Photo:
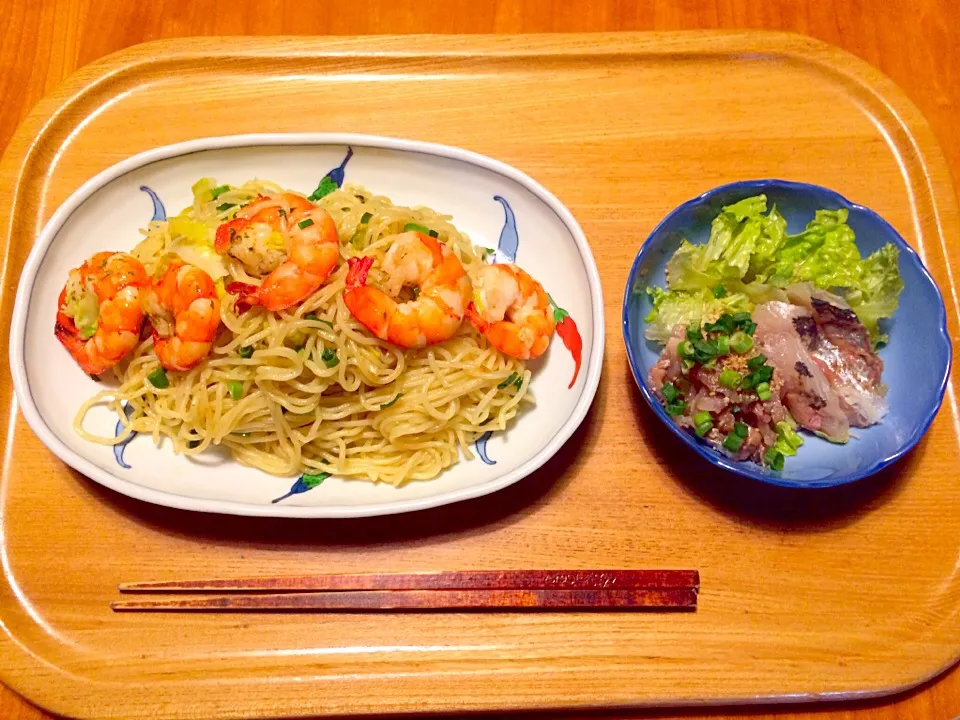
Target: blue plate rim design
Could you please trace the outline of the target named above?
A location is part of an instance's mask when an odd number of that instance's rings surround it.
[[[952,367],[953,351],[948,329],[946,308],[941,291],[918,254],[889,222],[872,209],[851,201],[841,194],[826,187],[809,183],[768,178],[733,182],[715,187],[679,205],[665,215],[644,240],[634,259],[628,274],[622,305],[622,335],[631,372],[641,394],[654,413],[673,433],[700,456],[713,465],[733,473],[776,486],[800,489],[815,489],[845,485],[876,474],[909,453],[924,436],[941,408]],[[946,361],[937,391],[937,398],[922,420],[899,448],[864,469],[823,480],[801,481],[782,478],[754,464],[732,460],[696,440],[673,422],[649,387],[644,373],[640,367],[638,352],[630,341],[633,324],[629,312],[633,286],[637,280],[642,261],[651,249],[650,241],[659,234],[667,223],[678,214],[710,201],[719,195],[741,191],[747,193],[744,197],[764,192],[770,188],[777,188],[795,192],[812,191],[828,195],[842,208],[866,215],[886,226],[898,250],[912,259],[936,294],[937,300],[938,340],[946,347]]]

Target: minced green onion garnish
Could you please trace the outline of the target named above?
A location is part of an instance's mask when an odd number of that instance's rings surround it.
[[[715,298],[720,299],[726,296],[727,292],[725,288],[721,285],[714,288],[713,290],[713,294]]]
[[[724,369],[719,376],[719,380],[720,384],[729,389],[738,389],[742,381],[742,377],[741,374],[730,369]]]
[[[747,366],[751,371],[755,371],[764,366],[767,359],[765,355],[761,353],[751,358],[747,362]]]
[[[687,358],[691,357],[694,353],[693,344],[689,341],[685,340],[678,343],[677,348],[678,355],[683,358]]]
[[[439,237],[439,233],[424,226],[416,223],[407,223],[402,230],[405,232],[413,231],[428,235],[435,238]]]
[[[699,323],[692,323],[686,330],[686,337],[690,342],[695,342],[703,339],[701,327]]]
[[[730,337],[722,334],[717,336],[713,342],[717,349],[717,354],[722,356],[729,354],[730,348]]]
[[[741,311],[731,316],[732,322],[736,325],[740,325],[745,322],[750,320],[750,313],[746,311]]]
[[[313,225],[314,221],[310,218],[307,218],[297,223],[297,224],[300,229],[305,229]]]
[[[672,383],[666,382],[662,388],[662,393],[668,402],[671,403],[675,402],[678,398],[680,394],[676,387]]]
[[[748,437],[749,433],[749,427],[745,423],[739,422],[735,422],[733,432],[737,435],[744,438]]]
[[[360,222],[362,224],[367,224],[372,217],[372,213],[366,212],[362,215]]]
[[[241,358],[247,359],[251,357],[254,351],[253,346],[242,346],[238,349],[238,353]]]
[[[744,438],[732,432],[727,435],[722,444],[724,448],[731,452],[735,452],[739,451],[744,441]]]
[[[147,376],[147,380],[156,388],[163,389],[169,387],[169,381],[166,372],[163,368],[157,368]]]
[[[215,200],[222,194],[230,190],[230,185],[222,185],[211,189],[211,197]]]
[[[761,382],[755,388],[758,396],[761,400],[765,401],[770,399],[772,395],[769,383],[767,382]]]
[[[710,413],[706,411],[698,412],[694,417],[695,431],[698,436],[702,437],[708,433],[713,427],[713,421]]]
[[[773,471],[781,471],[784,466],[784,455],[774,448],[770,448],[765,455],[765,459]]]
[[[336,351],[331,348],[325,348],[321,355],[321,359],[328,368],[336,367],[340,362],[338,357]]]
[[[315,320],[313,321],[319,320],[319,316],[315,313],[309,313],[304,316],[305,321],[306,320]]]
[[[507,387],[515,382],[517,378],[517,374],[515,373],[510,374],[505,380],[498,384],[497,389],[503,389]]]
[[[753,339],[743,331],[736,331],[730,338],[729,345],[737,354],[744,354],[750,351],[753,347]]]
[[[679,402],[668,402],[665,406],[666,411],[673,416],[678,416],[683,414],[686,408],[686,403],[681,401]]]
[[[227,210],[230,208],[235,206],[235,204],[233,203],[224,203],[222,204],[217,206],[216,209],[218,212],[222,212]]]
[[[240,381],[232,380],[227,383],[227,388],[230,395],[233,400],[238,400],[242,398],[243,394],[243,383]]]
[[[385,409],[390,407],[396,403],[403,395],[402,391],[396,395],[389,403],[381,404],[380,409]]]

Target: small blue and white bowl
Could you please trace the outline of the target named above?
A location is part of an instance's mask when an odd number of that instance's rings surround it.
[[[919,257],[890,224],[872,210],[853,203],[833,191],[815,185],[777,180],[754,180],[720,186],[674,209],[652,232],[636,256],[627,281],[622,310],[623,335],[632,372],[642,394],[655,413],[689,447],[715,466],[767,483],[794,488],[821,488],[845,484],[870,476],[902,457],[918,443],[940,409],[950,370],[952,355],[943,297]],[[658,359],[662,347],[644,338],[645,321],[651,305],[642,289],[649,285],[665,285],[665,266],[684,238],[697,245],[708,241],[711,222],[723,206],[763,193],[787,220],[789,233],[800,232],[819,209],[847,209],[859,251],[865,256],[889,242],[900,249],[900,271],[905,285],[897,311],[888,323],[889,344],[878,353],[884,362],[883,380],[888,386],[889,413],[880,424],[866,429],[853,428],[851,440],[845,445],[837,445],[805,433],[805,442],[797,456],[788,458],[784,470],[776,472],[752,463],[733,461],[675,425],[647,383],[649,369]]]

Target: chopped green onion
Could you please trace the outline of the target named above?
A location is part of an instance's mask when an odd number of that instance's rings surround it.
[[[723,447],[729,451],[734,452],[739,451],[744,441],[746,439],[732,432],[727,435],[722,444]]]
[[[677,348],[678,355],[682,358],[691,358],[694,354],[694,349],[692,343],[689,341],[685,340],[678,343]]]
[[[769,383],[767,382],[761,382],[755,388],[758,396],[763,402],[770,399],[772,395]]]
[[[695,424],[695,431],[698,437],[703,437],[713,428],[713,424],[712,419],[699,424]]]
[[[297,224],[300,229],[305,229],[315,224],[311,218],[307,218],[297,223]]]
[[[693,419],[695,424],[697,425],[709,422],[712,422],[712,417],[708,411],[701,411],[695,415]]]
[[[752,321],[748,321],[741,326],[743,330],[747,335],[752,336],[757,328],[757,324]]]
[[[217,206],[216,209],[218,212],[222,212],[227,210],[230,208],[235,206],[235,204],[233,203],[224,203],[222,204]]]
[[[749,433],[749,427],[745,423],[739,422],[735,422],[733,430],[733,433],[739,436],[744,438],[748,437]]]
[[[390,407],[396,403],[403,395],[402,391],[396,395],[392,400],[385,404],[381,404],[380,409],[385,409]]]
[[[748,368],[752,371],[756,371],[766,363],[767,357],[762,353],[750,358],[747,362]]]
[[[254,351],[253,346],[242,346],[238,349],[238,353],[241,358],[247,359],[251,357]]]
[[[336,351],[331,348],[325,348],[321,355],[321,359],[328,368],[336,367],[340,362]]]
[[[750,351],[753,346],[753,339],[743,331],[737,331],[730,337],[730,346],[737,354],[744,354]]]
[[[713,342],[717,349],[717,354],[721,356],[729,354],[730,348],[730,337],[722,334],[717,336]]]
[[[769,365],[764,365],[754,372],[753,375],[755,379],[755,384],[758,384],[762,382],[768,382],[772,379],[774,368]]]
[[[328,327],[333,328],[333,324],[330,320],[323,319],[318,320],[322,323],[326,324]]]
[[[230,190],[230,185],[222,185],[212,188],[210,192],[212,199],[216,199],[222,194]]]
[[[672,383],[668,382],[662,386],[662,393],[668,402],[671,403],[675,402],[678,398],[680,394],[676,387]]]
[[[169,381],[166,372],[163,368],[157,368],[147,376],[147,380],[156,388],[163,389],[169,387]]]
[[[362,216],[360,222],[362,224],[367,224],[372,217],[372,213],[369,212],[365,212]]]
[[[515,381],[516,377],[516,373],[512,373],[512,374],[505,379],[505,380],[498,384],[497,389],[503,389],[510,385]]]
[[[236,401],[242,398],[243,394],[243,383],[240,381],[232,380],[227,383],[228,391],[232,399]]]
[[[682,401],[678,402],[670,402],[665,405],[665,408],[668,413],[673,416],[678,416],[683,414],[686,408],[686,403]]]
[[[721,299],[726,296],[727,292],[725,288],[721,285],[714,288],[713,291],[714,298]]]
[[[750,312],[743,311],[735,314],[731,316],[731,320],[735,326],[740,326],[746,322],[750,321]]]
[[[708,332],[720,332],[728,334],[732,332],[734,328],[733,318],[730,314],[724,313],[713,323],[709,323],[704,326]]]
[[[783,471],[784,463],[784,455],[774,448],[770,448],[765,455],[765,460],[773,471]]]
[[[686,338],[691,342],[703,340],[702,330],[699,322],[696,322],[689,325],[686,330]]]
[[[700,363],[705,364],[716,357],[717,353],[717,347],[711,343],[704,341],[697,341],[693,343],[694,353],[694,359]]]
[[[306,320],[310,320],[317,321],[319,320],[319,316],[315,313],[309,313],[304,316],[305,321]]]
[[[407,223],[402,230],[405,232],[411,232],[411,231],[429,235],[430,229],[425,226],[415,223]]]
[[[795,454],[797,449],[803,444],[803,439],[787,421],[781,421],[776,424],[775,428],[783,444],[794,452],[784,452],[784,454]]]
[[[729,389],[738,389],[743,379],[740,373],[737,372],[730,369],[724,369],[719,376],[719,380],[720,384]]]

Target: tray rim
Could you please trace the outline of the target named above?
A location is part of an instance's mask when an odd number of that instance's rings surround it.
[[[18,284],[10,331],[8,355],[16,398],[27,423],[43,444],[69,466],[98,483],[121,494],[157,505],[197,512],[264,517],[311,518],[360,518],[413,512],[481,497],[501,490],[528,477],[554,456],[578,429],[592,406],[601,376],[605,345],[603,294],[598,268],[587,238],[570,210],[550,191],[527,174],[503,162],[469,150],[444,144],[357,133],[251,133],[200,138],[152,148],[113,164],[85,182],[60,205],[42,229],[27,258]],[[572,236],[581,257],[590,287],[593,344],[584,364],[584,382],[574,407],[557,434],[519,467],[484,483],[421,498],[363,505],[304,506],[250,503],[190,497],[142,486],[108,472],[69,448],[43,419],[32,395],[26,372],[24,339],[30,299],[38,270],[55,238],[72,214],[98,190],[126,174],[155,163],[205,151],[265,147],[342,145],[421,154],[457,161],[495,173],[524,187],[554,212]]]
[[[673,54],[726,56],[753,51],[806,63],[856,86],[889,111],[896,127],[905,134],[898,143],[912,149],[922,173],[923,184],[944,257],[949,257],[943,222],[958,230],[957,198],[943,151],[926,119],[898,86],[879,70],[845,50],[797,33],[770,31],[716,31],[692,30],[664,32],[582,33],[511,35],[422,35],[378,36],[378,41],[401,50],[369,49],[369,36],[315,37],[217,37],[156,40],[122,49],[75,71],[33,108],[12,137],[0,163],[0,185],[9,186],[10,205],[0,207],[0,226],[10,227],[25,174],[39,140],[69,108],[98,87],[137,69],[180,59],[225,56],[296,58],[349,56],[376,57],[469,57],[657,55]],[[97,713],[103,707],[90,700],[90,684],[107,688],[113,685],[74,674],[33,652],[0,620],[0,681],[31,700],[54,680],[62,685],[55,702],[38,703],[43,707],[62,714]],[[960,644],[946,662],[892,685],[845,692],[780,694],[674,701],[653,699],[623,703],[569,702],[561,705],[532,701],[500,706],[480,702],[446,703],[447,710],[663,707],[750,704],[767,704],[876,698],[903,692],[939,675],[960,660]],[[957,292],[947,263],[954,309],[948,316],[956,322],[960,317]],[[9,670],[15,665],[6,654],[12,646],[20,661],[30,662],[31,670]],[[9,267],[9,244],[4,244],[0,265],[0,280],[5,280]],[[1,588],[4,594],[16,594],[5,571]],[[64,702],[62,691],[68,687],[81,692]],[[428,37],[434,49],[417,49]],[[216,717],[240,717],[236,712],[220,712]],[[946,617],[955,617],[960,611],[960,603]],[[0,296],[0,314],[7,299],[6,293]],[[0,493],[8,478],[0,476]],[[925,142],[923,151],[917,141],[918,135]],[[222,50],[227,40],[233,49]],[[5,529],[0,523],[0,544]],[[120,687],[137,688],[132,682]]]

